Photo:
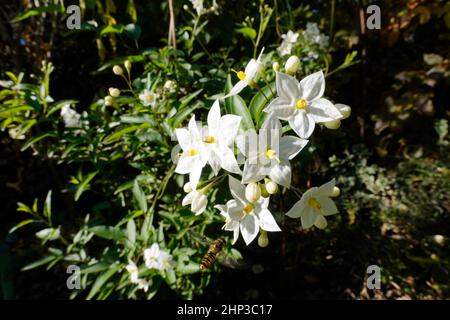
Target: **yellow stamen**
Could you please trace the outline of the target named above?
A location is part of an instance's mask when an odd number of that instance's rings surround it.
[[[231,219],[230,218],[226,218],[225,221],[225,223],[221,229],[224,230],[227,224],[231,222]]]
[[[246,77],[246,75],[244,71],[239,71],[238,73],[237,71],[237,76],[239,79],[239,80],[243,81]]]
[[[152,102],[154,98],[153,95],[150,94],[146,96],[147,102]]]
[[[276,158],[276,151],[272,149],[268,149],[265,154],[266,154],[267,157],[272,160],[272,159]]]
[[[251,214],[253,212],[254,208],[253,204],[250,203],[248,204],[244,207],[243,212],[245,214]]]
[[[297,100],[296,104],[296,108],[299,109],[303,109],[307,106],[307,102],[303,99],[299,99],[301,100]]]
[[[209,135],[203,137],[203,141],[204,143],[208,143],[210,144],[215,142],[215,138],[212,136],[207,136]]]
[[[312,197],[308,199],[308,205],[318,210],[322,209],[321,208],[321,205],[317,199],[313,197]]]
[[[186,152],[188,156],[194,156],[198,154],[198,150],[194,149],[188,149]]]

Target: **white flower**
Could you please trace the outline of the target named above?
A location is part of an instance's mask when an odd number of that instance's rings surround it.
[[[319,45],[319,47],[323,48],[327,46],[329,41],[329,37],[322,34],[321,34],[319,29],[317,23],[314,23],[308,22],[305,31],[303,31],[303,35],[306,40],[311,43]]]
[[[237,77],[238,75],[239,80],[233,87],[227,95],[222,98],[225,98],[239,94],[244,88],[248,86],[250,82],[256,78],[258,74],[262,71],[264,66],[261,62],[261,59],[264,49],[263,47],[257,59],[251,59],[247,65],[245,71],[241,71],[237,72]]]
[[[342,116],[341,120],[343,120],[347,118],[351,115],[351,107],[347,105],[343,104],[335,104],[335,107],[338,109]]]
[[[322,70],[308,76],[299,82],[295,78],[283,73],[277,73],[276,80],[276,87],[278,96],[263,110],[268,113],[272,113],[277,118],[288,121],[292,129],[296,132],[299,137],[306,139],[314,132],[315,123],[322,123],[342,118],[341,113],[329,100],[322,98],[325,88],[325,80]]]
[[[149,282],[143,279],[138,279],[136,283],[138,284],[138,288],[144,290],[144,292],[147,292],[149,287]]]
[[[197,14],[198,15],[202,14],[204,10],[203,1],[204,0],[190,0],[190,1],[192,4],[194,9],[196,10]]]
[[[116,88],[111,87],[111,88],[108,89],[110,96],[115,97],[119,97],[120,95],[120,90]]]
[[[182,201],[182,206],[191,205],[191,211],[195,213],[197,215],[201,214],[206,208],[208,201],[206,195],[196,190],[192,190],[186,195]]]
[[[230,172],[239,174],[241,173],[233,151],[231,147],[234,141],[240,126],[241,117],[236,115],[227,115],[221,116],[220,109],[220,105],[217,99],[213,104],[208,114],[207,122],[208,126],[203,128],[201,136],[201,139],[209,153],[208,162],[211,166],[216,176],[217,175],[221,167]]]
[[[133,261],[129,260],[129,262],[127,266],[126,265],[126,269],[130,274],[130,281],[133,283],[137,284],[139,280],[138,273],[138,269],[136,265]]]
[[[164,89],[169,90],[167,91],[173,92],[175,90],[176,86],[175,82],[171,80],[167,80],[164,84]]]
[[[165,251],[160,249],[158,244],[154,243],[151,247],[144,250],[144,258],[145,264],[148,269],[157,269],[163,271],[173,267],[175,264],[171,255]]]
[[[121,75],[123,74],[123,70],[120,66],[116,65],[114,65],[113,68],[113,73],[116,75]]]
[[[214,207],[218,209],[219,209],[220,213],[225,219],[225,223],[223,227],[221,228],[227,231],[233,231],[233,240],[232,244],[234,244],[237,240],[239,236],[239,228],[240,226],[239,221],[232,220],[229,215],[227,211],[228,211],[228,206],[231,205],[230,201],[235,201],[233,200],[229,200],[226,205],[215,205]]]
[[[291,44],[295,44],[297,42],[299,35],[298,33],[294,33],[294,32],[290,30],[289,29],[287,33],[282,35],[281,38],[282,36],[283,41]]]
[[[290,187],[291,179],[291,168],[289,160],[293,159],[303,148],[309,141],[293,136],[282,136],[282,129],[280,121],[277,118],[269,116],[263,124],[258,137],[258,142],[245,139],[244,135],[237,137],[237,145],[241,152],[247,157],[244,166],[242,178],[242,183],[246,183],[257,182],[267,176],[276,183],[286,187]],[[258,148],[252,148],[251,144],[256,144]]]
[[[67,104],[62,107],[61,111],[61,115],[65,124],[66,128],[77,128],[81,127],[81,122],[80,118],[81,116],[74,110],[70,108],[70,104]]]
[[[331,198],[335,185],[335,179],[333,179],[319,187],[314,187],[306,191],[301,198],[289,211],[286,215],[292,218],[301,218],[302,227],[305,229],[309,228],[313,225],[320,229],[324,229],[327,225],[327,222],[324,216],[336,214],[338,210]]]
[[[21,126],[17,126],[17,127],[10,128],[8,131],[8,133],[11,139],[21,140],[25,139],[25,135],[22,133],[22,129]]]
[[[144,106],[149,106],[154,107],[156,103],[156,96],[153,92],[146,89],[140,94],[139,93],[139,98]]]
[[[281,57],[282,56],[283,56],[291,54],[292,48],[292,44],[287,42],[283,41],[279,47],[278,46],[277,51]]]
[[[257,201],[261,196],[261,190],[258,184],[258,183],[253,182],[249,184],[248,184],[245,189],[245,197],[249,202],[253,203]]]
[[[244,240],[247,245],[251,243],[255,239],[259,232],[260,228],[263,230],[272,232],[281,231],[271,213],[268,209],[269,202],[269,198],[260,197],[258,201],[254,203],[250,203],[245,197],[245,187],[236,179],[230,176],[229,179],[229,185],[231,193],[234,199],[227,202],[226,206],[216,206],[228,220],[225,226],[225,230],[229,230],[234,232],[234,243],[237,238],[236,234],[237,226],[236,222],[238,223],[240,232],[243,236]]]
[[[189,179],[192,189],[196,189],[200,178],[203,167],[206,165],[209,157],[209,153],[201,139],[200,131],[195,121],[195,115],[193,115],[188,125],[188,129],[183,128],[175,129],[175,133],[178,141],[183,151],[178,161],[175,172],[181,174],[185,174],[189,173]]]

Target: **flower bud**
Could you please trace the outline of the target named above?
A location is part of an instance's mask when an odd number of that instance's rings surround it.
[[[120,66],[116,65],[114,65],[113,69],[113,73],[116,75],[121,75],[123,74],[123,70]]]
[[[114,97],[118,97],[120,94],[120,90],[116,88],[109,88],[109,92],[110,96]]]
[[[258,245],[262,248],[267,247],[269,243],[269,241],[268,236],[266,231],[262,230],[261,231],[260,236],[258,238]]]
[[[202,213],[205,209],[207,205],[208,201],[207,196],[199,193],[193,200],[191,206],[191,211],[197,214],[198,214]]]
[[[259,186],[258,183],[257,183],[254,182],[247,185],[245,191],[245,196],[248,201],[252,203],[256,202],[260,197],[261,195],[261,191]]]
[[[189,193],[193,190],[190,182],[187,182],[183,187],[184,192]]]
[[[339,128],[341,124],[341,121],[339,120],[331,120],[333,121],[326,122],[324,123],[325,127],[328,127],[326,128],[330,129],[334,130]]]
[[[278,62],[274,62],[272,66],[273,70],[276,72],[278,72],[280,68],[280,66]]]
[[[188,9],[189,11],[189,6],[185,4],[184,6],[183,4],[183,9],[187,11]]]
[[[274,182],[272,181],[270,181],[266,183],[265,186],[266,189],[269,194],[273,194],[277,193],[278,189],[278,185]]]
[[[340,189],[338,187],[334,186],[332,192],[330,196],[333,197],[338,197],[340,194]]]
[[[131,69],[131,62],[128,60],[127,59],[124,63],[124,65],[128,73],[130,73]]]
[[[286,73],[290,74],[291,75],[295,74],[298,70],[300,65],[300,61],[298,57],[294,55],[290,57],[289,58],[286,62],[285,67]]]
[[[443,245],[445,241],[445,237],[441,235],[437,234],[438,235],[434,235],[433,238],[433,239],[437,244],[442,245]]]
[[[108,95],[108,96],[105,97],[104,100],[106,106],[111,106],[113,105],[113,101],[114,101],[112,97]]]
[[[164,85],[164,89],[169,90],[173,90],[175,87],[175,82],[171,80],[167,80]]]
[[[267,191],[266,186],[265,184],[261,184],[260,186],[261,194],[262,197],[267,198],[270,196],[270,193]]]
[[[347,105],[343,104],[336,104],[335,106],[339,111],[342,115],[342,119],[341,120],[345,119],[349,117],[351,113],[351,107]]]

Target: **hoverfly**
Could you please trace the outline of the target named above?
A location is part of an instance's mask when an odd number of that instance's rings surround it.
[[[209,246],[207,251],[204,255],[199,265],[200,270],[204,271],[211,267],[215,262],[216,260],[222,265],[229,268],[238,269],[242,269],[247,266],[242,259],[237,259],[232,257],[225,252],[226,243],[225,239],[221,238],[214,240],[208,239],[207,237],[200,235],[196,233],[191,230],[189,232],[194,240],[199,243],[205,245],[209,243]]]

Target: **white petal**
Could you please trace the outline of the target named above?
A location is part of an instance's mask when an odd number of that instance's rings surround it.
[[[286,187],[289,188],[291,183],[291,167],[289,161],[281,161],[279,164],[275,165],[271,168],[269,176],[271,180],[278,184]]]
[[[335,180],[333,177],[333,179],[326,183],[322,185],[318,188],[318,193],[321,195],[328,197],[330,197],[333,191],[333,189],[335,185]]]
[[[285,159],[292,159],[307,145],[308,141],[309,140],[307,140],[292,136],[283,136],[280,141],[280,147],[279,145],[280,154],[280,158]]]
[[[321,206],[321,214],[326,215],[324,216],[332,215],[338,213],[338,210],[333,200],[328,197],[318,196],[317,199],[319,202]]]
[[[301,215],[301,213],[304,209],[304,201],[300,200],[294,204],[294,205],[286,214],[286,216],[293,218],[299,218]]]
[[[218,100],[215,100],[208,114],[207,120],[208,126],[213,131],[218,129],[220,124],[220,119],[221,115],[220,110],[220,105]]]
[[[255,215],[256,214],[249,214],[241,221],[240,226],[240,230],[246,244],[249,245],[256,237],[259,232],[259,223]]]
[[[195,194],[196,191],[193,191],[189,193],[183,198],[182,202],[182,206],[185,206],[191,204],[194,198]]]
[[[239,134],[236,138],[236,144],[240,152],[246,157],[254,157],[257,155],[258,151],[258,140],[259,142],[258,136],[255,130],[251,129],[242,134]]]
[[[212,151],[210,154],[208,162],[213,170],[214,174],[217,175],[220,170],[221,166],[221,158],[217,155],[215,151]]]
[[[203,166],[199,165],[197,161],[197,164],[192,166],[192,168],[189,175],[189,180],[191,185],[194,190],[197,188],[198,182],[199,182]]]
[[[224,115],[220,120],[220,124],[219,128],[220,128],[219,134],[222,139],[223,139],[225,144],[229,145],[233,143],[235,139],[239,129],[240,123],[242,119],[240,116],[234,115]]]
[[[276,87],[278,96],[286,100],[291,101],[295,101],[301,98],[302,94],[301,89],[300,91],[299,83],[296,78],[283,73],[276,73]]]
[[[307,229],[314,225],[315,222],[317,218],[317,213],[315,213],[311,207],[307,206],[306,205],[304,209],[301,213],[301,219],[302,227],[305,229]]]
[[[195,196],[191,205],[191,211],[196,213],[196,215],[198,215],[205,211],[208,201],[206,195],[202,194],[197,192],[196,196]]]
[[[244,163],[244,168],[242,176],[242,183],[246,183],[245,184],[259,181],[265,177],[265,175],[262,171],[262,167],[258,164],[251,164],[250,165],[249,160],[248,158],[245,164]],[[257,162],[259,160],[254,159],[253,162]]]
[[[230,175],[229,178],[229,185],[230,191],[233,197],[234,198],[238,200],[242,203],[244,203],[246,202],[245,195],[245,189],[244,185],[241,184],[241,182]]]
[[[242,81],[238,81],[232,88],[229,93],[222,98],[223,99],[239,94],[248,84],[248,82],[247,77],[246,79]]]
[[[266,209],[261,211],[258,215],[261,229],[271,232],[281,231],[270,211]]]
[[[242,202],[234,200],[231,200],[227,202],[228,209],[227,211],[230,219],[236,221],[240,221],[244,216],[243,208]]]
[[[219,210],[221,215],[227,218],[228,216],[227,210],[227,206],[225,205],[216,205],[213,207]]]
[[[249,80],[254,78],[260,70],[261,68],[261,63],[254,59],[251,59],[247,65],[244,72],[245,72],[246,77],[244,80],[250,81]]]
[[[191,144],[191,136],[188,130],[183,128],[178,128],[180,129],[175,129],[175,133],[178,141],[182,149],[185,150],[189,149]]]
[[[232,244],[234,245],[238,239],[239,235],[239,223],[237,227],[238,228],[233,229],[233,240]]]
[[[181,174],[185,174],[190,173],[194,165],[197,160],[196,157],[183,155],[179,158],[175,172]]]
[[[306,77],[300,81],[300,85],[302,89],[302,95],[304,100],[311,101],[322,97],[325,90],[325,82],[324,75],[322,71],[317,72],[312,74]]]
[[[299,137],[304,139],[308,139],[314,131],[315,123],[311,116],[309,116],[306,112],[302,111],[298,111],[295,115],[289,118],[288,121],[291,127],[296,133]]]
[[[190,120],[188,126],[189,131],[191,135],[191,139],[196,140],[200,140],[201,138],[201,137],[197,124],[195,120],[195,115],[193,115]]]
[[[241,174],[241,171],[239,167],[236,159],[233,152],[230,148],[226,147],[222,147],[220,153],[221,151],[220,161],[221,159],[221,167],[225,170],[233,173],[240,174]]]
[[[325,229],[327,225],[327,221],[324,216],[320,215],[317,215],[317,216],[316,220],[314,224],[317,228],[321,229]]]
[[[295,108],[293,107],[288,103],[284,103],[284,101],[281,101],[280,104],[272,104],[265,108],[263,111],[274,116],[275,117],[282,120],[286,120],[295,113]],[[277,98],[274,100],[279,99],[281,98]]]
[[[316,123],[321,123],[330,121],[342,118],[342,116],[338,109],[328,100],[323,98],[321,98],[312,102],[308,108],[308,112],[312,117]]]

